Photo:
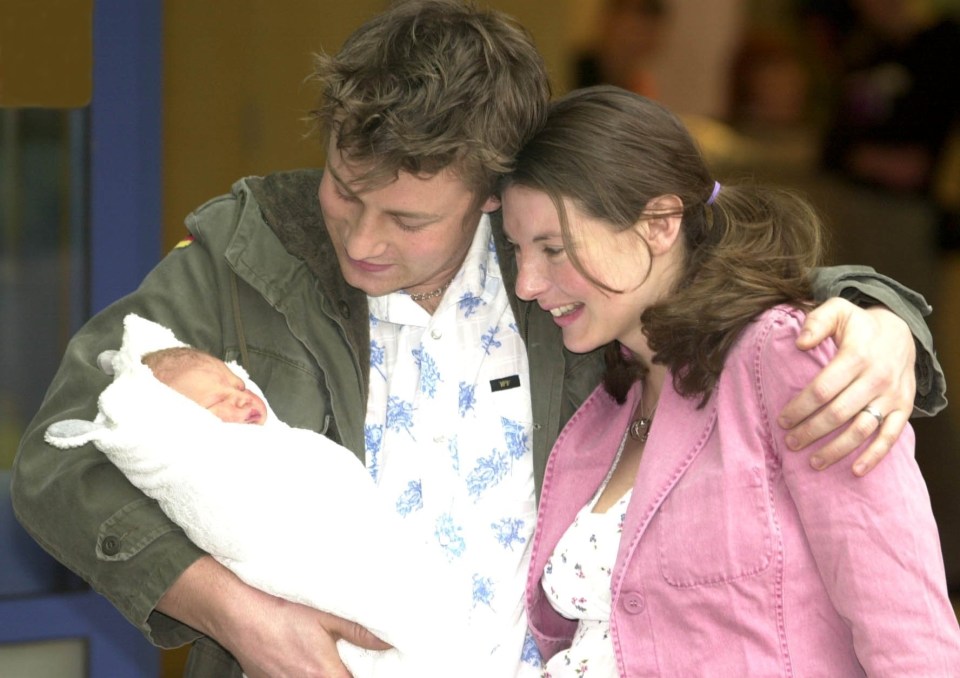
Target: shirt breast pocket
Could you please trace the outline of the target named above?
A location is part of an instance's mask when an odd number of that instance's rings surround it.
[[[708,462],[691,467],[670,493],[659,511],[659,561],[662,578],[673,587],[689,587],[722,583],[757,575],[769,567],[774,550],[773,529],[768,486],[762,466],[726,467]]]

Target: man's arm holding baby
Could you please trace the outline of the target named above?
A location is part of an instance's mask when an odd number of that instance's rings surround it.
[[[355,645],[371,649],[382,650],[389,647],[360,625],[306,606],[284,600],[250,587],[210,556],[203,556],[186,569],[159,601],[156,610],[177,620],[216,640],[236,658],[249,678],[285,675],[320,676],[332,678],[349,678],[349,673],[340,660],[335,644],[340,637]]]

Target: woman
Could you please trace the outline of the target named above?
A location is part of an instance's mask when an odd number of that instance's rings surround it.
[[[795,347],[809,293],[805,273],[817,264],[822,241],[819,221],[805,202],[783,191],[723,186],[713,181],[694,143],[675,117],[655,103],[614,87],[576,91],[553,104],[547,126],[525,147],[503,189],[504,228],[518,255],[517,295],[536,301],[562,326],[565,347],[581,353],[610,343],[605,381],[582,406],[559,437],[546,470],[527,592],[529,622],[545,660],[547,676],[726,675],[950,675],[960,664],[960,630],[948,599],[938,537],[924,484],[913,459],[913,433],[907,428],[886,463],[862,479],[839,465],[819,473],[787,448],[775,414],[834,354],[832,342],[805,353]]]

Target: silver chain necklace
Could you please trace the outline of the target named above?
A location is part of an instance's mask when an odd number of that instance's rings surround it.
[[[409,294],[410,298],[415,302],[419,302],[435,298],[441,296],[451,284],[452,279],[437,289],[429,292],[419,293],[413,293]]]

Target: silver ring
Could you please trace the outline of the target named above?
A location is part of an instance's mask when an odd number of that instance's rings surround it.
[[[864,407],[862,411],[867,413],[874,417],[877,421],[879,427],[883,422],[885,417],[875,406],[869,405]]]

